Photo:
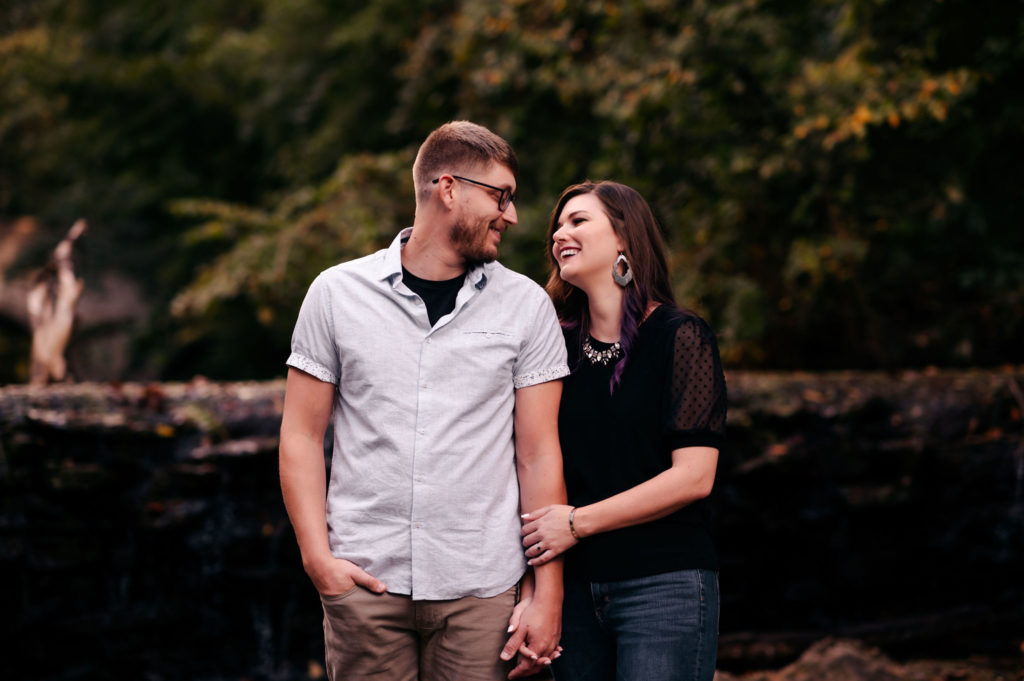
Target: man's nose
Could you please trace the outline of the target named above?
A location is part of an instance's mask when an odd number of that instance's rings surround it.
[[[510,201],[506,209],[502,212],[502,216],[509,225],[514,225],[518,223],[518,217],[514,202]]]

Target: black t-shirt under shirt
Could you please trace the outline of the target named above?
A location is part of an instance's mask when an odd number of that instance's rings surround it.
[[[703,319],[665,305],[656,309],[640,327],[615,394],[608,391],[615,364],[590,364],[582,354],[578,328],[565,331],[571,375],[565,378],[559,417],[559,428],[569,503],[577,507],[605,499],[654,477],[670,467],[672,450],[689,446],[707,446],[721,449],[726,422],[726,388],[714,334]],[[706,500],[700,500],[658,520],[587,537],[566,554],[566,572],[569,577],[591,581],[620,580],[685,569],[718,569]],[[608,346],[591,341],[597,350]]]
[[[438,281],[426,280],[415,276],[403,267],[402,270],[403,282],[423,300],[428,313],[428,317],[431,327],[439,319],[453,310],[456,302],[457,295],[465,280],[465,273],[453,279]]]

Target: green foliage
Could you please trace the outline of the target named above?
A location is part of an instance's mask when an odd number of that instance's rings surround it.
[[[183,324],[177,332],[175,345],[187,352],[195,343],[206,344],[209,332],[196,336],[195,325],[216,330],[225,308],[240,304],[254,312],[255,319],[249,321],[249,332],[255,329],[260,337],[277,352],[279,360],[288,353],[287,343],[298,305],[310,283],[323,269],[387,246],[398,230],[412,222],[412,153],[346,156],[328,180],[315,187],[304,187],[282,196],[271,209],[262,210],[210,200],[180,200],[171,204],[171,211],[180,217],[205,220],[184,235],[184,243],[196,253],[222,251],[221,255],[200,268],[194,280],[173,299],[170,312]],[[252,341],[250,337],[226,337],[224,341],[245,347]],[[269,365],[270,376],[279,371],[278,361]],[[210,371],[224,371],[214,365]]]
[[[97,251],[95,267],[127,267],[148,283],[160,311],[138,363],[169,376],[277,373],[296,310],[310,279],[322,268],[380,247],[412,219],[409,169],[415,147],[434,126],[454,118],[476,119],[512,141],[521,159],[519,223],[503,244],[502,261],[543,281],[546,218],[561,188],[583,179],[615,179],[633,185],[647,197],[667,232],[679,300],[705,314],[721,335],[723,355],[731,366],[828,368],[1019,362],[1024,326],[1024,239],[1016,194],[1024,174],[1024,98],[1017,84],[1024,64],[1024,8],[1017,2],[830,0],[824,2],[503,0],[445,3],[430,0],[324,3],[313,0],[186,0],[171,9],[122,1],[48,0],[8,4],[0,13],[0,214],[35,214],[62,229],[72,217],[87,216],[110,246]],[[244,352],[254,332],[267,342]]]
[[[529,161],[528,171],[552,197],[564,185],[585,177],[618,179],[641,189],[658,212],[673,246],[679,297],[706,314],[720,331],[727,362],[746,365],[829,367],[1003,361],[1020,357],[1011,339],[1021,336],[1021,269],[996,253],[1022,254],[1020,230],[1003,228],[1020,221],[996,195],[1011,196],[1021,177],[1020,161],[999,150],[1021,145],[1007,115],[987,107],[990,97],[1020,102],[1007,80],[1020,66],[1021,7],[999,6],[996,18],[960,3],[827,2],[778,4],[746,0],[682,3],[650,0],[625,3],[559,2],[474,3],[452,16],[446,36],[423,32],[406,67],[417,92],[432,93],[443,82],[465,116],[493,121]],[[998,273],[999,288],[983,285],[981,272]],[[992,185],[968,187],[979,170]],[[430,110],[425,95],[412,109]],[[991,309],[1008,324],[993,325]],[[975,275],[957,278],[967,267]]]

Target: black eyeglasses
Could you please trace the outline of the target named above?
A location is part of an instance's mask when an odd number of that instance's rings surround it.
[[[499,192],[498,205],[499,211],[504,212],[510,204],[516,200],[516,196],[509,188],[501,188],[461,176],[452,175],[453,178],[491,189]],[[435,178],[431,183],[437,184],[440,178]]]

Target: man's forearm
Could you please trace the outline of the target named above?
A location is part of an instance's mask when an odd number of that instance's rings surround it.
[[[530,457],[520,463],[519,470],[521,508],[526,512],[551,504],[565,504],[567,497],[563,480],[560,450],[556,446],[552,451]],[[560,604],[563,592],[562,577],[563,568],[562,559],[559,558],[534,568],[535,577],[534,594],[535,600]]]
[[[326,520],[326,475],[323,460],[322,444],[315,443],[304,437],[282,434],[280,451],[280,476],[284,504],[295,533],[304,565],[330,556]]]
[[[542,565],[534,566],[535,585],[533,598],[537,602],[542,602],[551,606],[561,606],[563,595],[563,561],[561,556]]]
[[[551,504],[565,504],[567,499],[562,467],[562,459],[557,426],[557,417],[562,388],[560,381],[552,381],[517,390],[515,419],[517,472],[519,481],[521,509],[525,513]],[[535,601],[549,604],[560,611],[563,590],[561,560],[555,560],[535,570]]]
[[[307,572],[312,564],[330,557],[326,519],[326,478],[323,443],[333,405],[335,387],[291,367],[287,379],[280,435],[279,466],[282,494],[288,516],[291,521]]]

